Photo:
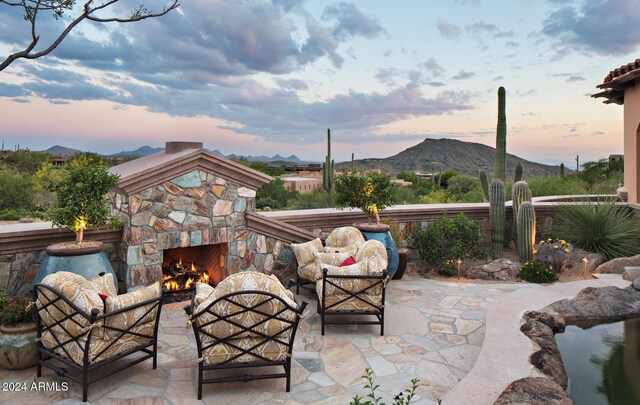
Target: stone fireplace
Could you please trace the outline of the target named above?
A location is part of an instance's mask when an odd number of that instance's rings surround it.
[[[162,275],[163,273],[163,287],[169,291],[191,290],[195,285],[196,281],[207,283],[213,286],[217,285],[225,276],[225,258],[228,248],[226,243],[163,250]]]
[[[125,223],[119,255],[122,262],[119,277],[126,282],[126,288],[142,285],[148,285],[163,278],[163,267],[176,260],[196,263],[207,268],[207,273],[215,283],[230,274],[245,270],[272,271],[274,262],[279,252],[281,243],[264,235],[258,234],[247,227],[247,212],[254,212],[256,189],[271,180],[269,176],[212,154],[202,148],[202,143],[184,142],[168,142],[165,151],[143,157],[109,169],[120,176],[118,187],[111,200],[114,210],[119,212]]]

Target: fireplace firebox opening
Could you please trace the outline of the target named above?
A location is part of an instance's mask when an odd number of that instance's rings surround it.
[[[193,290],[196,282],[203,282],[215,286],[224,278],[225,272],[225,259],[228,249],[228,244],[219,244],[169,249],[163,251],[163,262],[162,266],[163,280],[163,290],[167,293],[172,293],[185,292]]]

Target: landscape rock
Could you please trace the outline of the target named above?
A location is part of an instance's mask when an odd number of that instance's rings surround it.
[[[594,273],[598,267],[604,263],[604,257],[600,254],[588,252],[578,248],[574,248],[572,251],[566,254],[562,262],[561,272],[569,271],[576,269],[580,271],[584,271],[584,264],[583,260],[586,256],[587,260],[588,258],[587,271],[590,274]]]
[[[638,279],[635,279],[632,285],[636,290],[640,291],[640,278],[636,278]]]
[[[493,405],[537,404],[556,405],[572,405],[573,403],[564,390],[550,378],[538,377],[527,377],[513,382],[507,387]]]
[[[511,261],[504,258],[499,258],[490,263],[471,267],[467,270],[466,277],[470,279],[498,280],[503,281],[512,281],[517,280],[520,269]]]
[[[640,267],[640,255],[636,255],[631,257],[616,258],[602,264],[596,268],[595,273],[618,274],[623,274],[625,270],[625,267]]]
[[[550,349],[542,349],[537,351],[531,355],[530,360],[531,364],[545,374],[551,377],[559,385],[564,389],[566,389],[568,384],[568,377],[559,351],[555,351]]]
[[[611,286],[598,288],[588,287],[579,292],[574,298],[558,301],[542,309],[542,311],[549,312],[557,312],[562,314],[568,324],[572,324],[580,326],[589,325],[605,322],[612,322],[627,319],[631,317],[640,316],[640,292],[634,288],[630,287],[623,289]]]
[[[622,276],[624,280],[633,281],[639,278],[640,278],[640,267],[625,267],[625,271],[624,271]]]

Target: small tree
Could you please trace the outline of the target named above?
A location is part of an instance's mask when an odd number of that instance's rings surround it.
[[[361,209],[369,217],[369,223],[374,215],[378,221],[377,215],[378,211],[393,205],[395,189],[388,175],[379,173],[359,173],[345,173],[338,176],[335,181],[336,204],[341,207],[352,207]]]
[[[150,18],[162,16],[179,7],[178,0],[169,0],[160,11],[155,12],[140,4],[130,10],[129,16],[118,16],[116,6],[121,0],[111,0],[94,3],[94,0],[84,0],[82,7],[76,7],[77,0],[0,0],[0,6],[23,8],[24,18],[30,25],[29,33],[30,41],[22,50],[9,55],[0,63],[0,72],[17,59],[36,59],[46,55],[53,51],[76,26],[84,20],[102,23],[116,22],[120,23],[135,22]],[[36,24],[38,17],[49,15],[56,19],[60,19],[65,12],[73,13],[75,8],[76,12],[60,34],[40,51],[34,51],[40,38]]]
[[[49,189],[56,194],[56,201],[53,207],[49,212],[49,217],[55,226],[64,226],[76,233],[76,243],[81,244],[83,240],[83,231],[89,227],[98,227],[107,223],[109,216],[109,205],[105,196],[117,183],[120,176],[108,173],[101,161],[97,161],[94,154],[83,154],[70,163],[66,170],[66,174],[61,180],[51,184]]]

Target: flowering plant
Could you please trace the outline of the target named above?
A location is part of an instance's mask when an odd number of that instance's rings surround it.
[[[573,246],[565,241],[552,238],[547,238],[549,239],[539,241],[534,247],[533,251],[534,259],[544,264],[551,266],[556,272],[560,272],[562,261],[565,255],[573,250]]]
[[[34,311],[31,307],[31,300],[25,296],[16,296],[8,297],[5,292],[0,290],[0,324],[7,326],[15,326],[24,323],[30,323],[34,322]]]

